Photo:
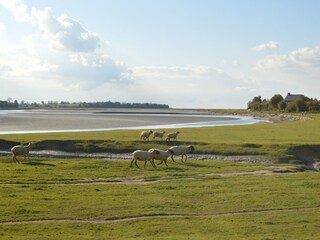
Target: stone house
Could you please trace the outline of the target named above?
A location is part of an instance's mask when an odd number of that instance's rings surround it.
[[[294,94],[288,93],[284,100],[287,104],[291,102],[293,102],[299,99],[304,97],[304,95],[300,94]]]

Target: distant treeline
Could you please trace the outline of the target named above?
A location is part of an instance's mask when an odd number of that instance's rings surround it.
[[[19,105],[18,101],[16,99],[14,102],[8,101],[1,101],[0,99],[0,108],[17,108]]]
[[[80,103],[80,107],[89,108],[155,108],[168,109],[169,107],[169,105],[162,104],[148,103],[127,103],[113,102],[109,101],[107,102],[98,102],[88,103],[84,102]]]
[[[261,96],[256,96],[250,101],[249,101],[247,105],[248,109],[256,111],[273,111],[278,110],[288,112],[320,112],[320,101],[315,98],[310,98],[306,96],[302,95],[293,95],[288,93],[287,97],[283,98],[281,94],[276,94],[270,99],[264,99],[262,100]]]
[[[10,98],[9,100],[5,101],[0,101],[0,108],[39,108],[43,107],[48,108],[69,108],[67,107],[74,108],[142,108],[146,109],[147,108],[152,109],[150,108],[163,109],[168,109],[170,105],[151,103],[124,103],[107,101],[105,102],[73,102],[71,103],[67,101],[63,101],[59,102],[55,101],[51,101],[38,103],[34,102],[35,103],[29,103],[22,101],[19,104],[17,100],[12,101]]]

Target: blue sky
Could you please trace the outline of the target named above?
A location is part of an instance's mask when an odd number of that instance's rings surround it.
[[[2,100],[10,97],[19,101],[105,101],[165,103],[177,108],[245,108],[248,101],[254,97],[271,98],[274,94],[301,93],[313,98],[319,98],[320,86],[319,82],[320,70],[320,44],[319,17],[320,2],[315,0],[302,1],[292,0],[271,1],[267,0],[218,1],[210,0],[106,0],[69,0],[63,1],[31,0],[0,0],[0,96]]]

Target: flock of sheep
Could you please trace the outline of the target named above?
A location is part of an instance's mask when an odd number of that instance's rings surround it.
[[[149,140],[149,138],[153,133],[153,139],[155,140],[156,138],[163,139],[163,137],[165,133],[165,131],[154,131],[154,133],[151,129],[150,131],[142,131],[140,135],[140,138],[143,140]],[[166,139],[166,141],[170,141],[172,139],[177,140],[177,137],[180,132],[179,131],[175,131],[177,132],[168,133]]]
[[[181,161],[183,161],[183,157],[185,157],[185,162],[187,159],[187,153],[195,150],[193,146],[189,145],[190,146],[173,146],[165,151],[160,149],[155,149],[153,148],[147,151],[143,150],[137,150],[132,153],[133,157],[130,166],[131,168],[134,164],[138,167],[137,161],[144,161],[144,168],[148,160],[154,168],[155,166],[154,160],[158,160],[162,161],[159,164],[165,163],[167,167],[167,160],[170,156],[175,163],[173,156],[181,156]],[[19,162],[16,156],[23,156],[25,161],[26,157],[29,159],[29,153],[31,149],[31,142],[27,145],[17,145],[11,148],[11,152],[13,153],[13,157],[12,157],[15,162]],[[165,133],[165,131],[160,132],[155,130],[155,132],[151,131],[145,131],[141,132],[140,137],[143,140],[149,140],[150,135],[153,134],[153,139],[158,138],[162,139]],[[167,134],[166,140],[170,142],[170,139],[175,139],[176,141],[179,131],[171,133]]]
[[[173,162],[175,162],[173,158],[174,155],[181,156],[181,161],[183,161],[183,157],[185,157],[185,162],[187,159],[187,153],[188,153],[195,150],[193,146],[189,145],[190,146],[173,146],[166,150],[166,151],[159,149],[155,149],[153,148],[147,151],[143,150],[137,150],[133,152],[133,157],[130,166],[131,168],[134,164],[138,167],[137,161],[145,161],[144,166],[145,168],[147,162],[149,161],[154,168],[155,166],[154,160],[158,160],[162,161],[158,164],[162,164],[164,162],[167,167],[167,160],[170,156]],[[153,132],[152,130],[148,131],[142,131],[139,137],[143,140],[149,140],[149,138],[153,133],[153,137],[154,141],[157,138],[163,139],[163,137],[165,133],[165,131],[157,131]],[[177,140],[177,136],[181,132],[177,131],[176,132],[168,133],[166,139],[166,141],[170,141],[172,139]]]
[[[171,156],[171,160],[175,162],[173,158],[174,155],[181,156],[181,161],[183,161],[183,157],[185,156],[185,162],[187,159],[187,153],[188,153],[195,150],[193,146],[189,145],[190,146],[173,146],[166,150],[166,151],[158,149],[153,149],[153,148],[147,151],[143,150],[137,150],[133,152],[133,157],[131,162],[130,167],[134,164],[139,168],[137,161],[145,161],[144,166],[145,168],[147,162],[149,161],[153,167],[155,167],[154,160],[158,160],[162,161],[158,164],[162,164],[164,162],[167,167],[167,159]]]

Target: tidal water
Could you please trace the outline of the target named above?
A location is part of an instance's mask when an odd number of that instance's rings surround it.
[[[256,119],[250,116],[221,115],[202,113],[166,112],[168,113],[158,112],[102,112],[86,111],[46,110],[27,111],[21,110],[0,110],[0,134],[42,133],[68,132],[102,131],[115,130],[138,129],[171,129],[220,126],[241,125],[255,124],[263,122],[263,120]]]

